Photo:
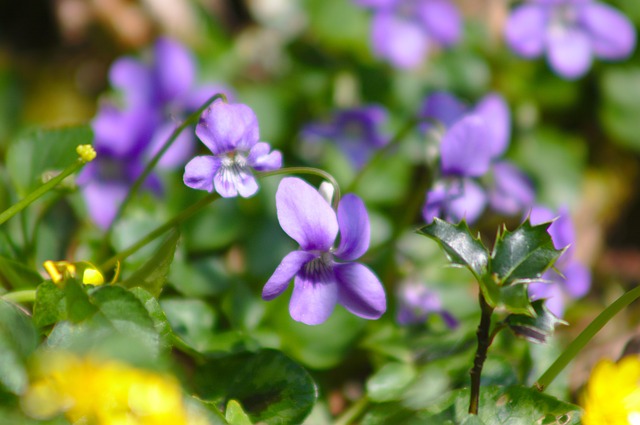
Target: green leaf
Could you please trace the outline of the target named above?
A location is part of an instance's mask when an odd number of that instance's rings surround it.
[[[497,275],[500,287],[520,282],[525,282],[539,279],[544,272],[551,267],[562,252],[554,247],[551,237],[547,231],[550,223],[544,223],[540,225],[532,226],[528,218],[524,223],[512,232],[504,228],[497,238],[491,259],[490,273]]]
[[[166,283],[172,261],[174,257],[175,251],[180,235],[179,231],[173,230],[170,234],[157,249],[153,256],[129,278],[120,283],[127,288],[140,287],[146,290],[156,297],[159,296],[165,283]]]
[[[19,194],[23,196],[42,184],[44,173],[60,171],[75,161],[77,157],[75,149],[78,144],[92,144],[93,134],[91,128],[87,125],[82,126],[44,130],[40,129],[29,131],[17,138],[9,147],[6,160],[8,171]]]
[[[0,256],[0,278],[5,286],[15,289],[36,288],[43,280],[42,276],[37,271],[30,268],[19,262],[6,258]]]
[[[170,299],[163,299],[160,303],[173,330],[179,336],[189,345],[199,350],[204,350],[207,346],[209,340],[214,336],[213,329],[216,319],[216,314],[212,307],[203,301],[198,299],[185,299],[174,298]]]
[[[56,323],[67,318],[67,313],[66,298],[64,290],[56,285],[52,281],[48,280],[43,282],[37,287],[35,300],[33,310],[33,316],[34,324],[38,327],[42,327]]]
[[[515,335],[522,337],[534,343],[545,343],[549,337],[553,334],[555,328],[558,324],[567,325],[568,323],[557,317],[547,309],[544,300],[537,300],[532,303],[536,316],[532,317],[526,315],[512,314],[507,317],[506,322]]]
[[[489,258],[489,253],[480,240],[472,235],[467,223],[463,220],[456,225],[449,223],[436,217],[432,223],[418,230],[417,232],[433,239],[440,245],[447,255],[452,263],[458,265],[466,267],[479,279],[486,271]]]
[[[522,283],[519,283],[499,288],[499,297],[496,306],[504,306],[510,313],[527,315],[528,316],[534,316],[535,312],[531,304],[531,303],[526,284]]]
[[[567,403],[528,387],[516,386],[506,388],[498,386],[481,387],[478,417],[485,425],[522,425],[541,424],[574,425],[580,423],[581,409],[577,406]],[[460,391],[455,401],[455,418],[457,424],[472,416],[467,413],[469,400],[469,393],[466,389]]]
[[[225,418],[228,423],[232,425],[251,425],[253,424],[248,415],[243,411],[242,406],[238,402],[234,400],[230,400],[227,404],[227,406],[225,414]]]
[[[20,394],[25,390],[28,383],[28,377],[25,362],[29,355],[35,350],[38,341],[36,331],[30,318],[27,314],[15,305],[4,300],[0,299],[0,383],[9,391],[15,394]]]
[[[377,402],[391,401],[401,399],[406,389],[416,377],[416,371],[411,365],[402,363],[389,363],[380,369],[380,370],[370,377],[366,384],[367,393],[370,399]]]
[[[154,323],[146,309],[139,299],[133,294],[124,288],[113,285],[99,287],[89,295],[91,302],[97,309],[97,314],[91,319],[96,320],[105,319],[116,331],[140,342],[147,347],[158,350],[160,341],[159,336]]]
[[[154,326],[165,346],[169,345],[174,335],[173,331],[166,316],[164,311],[155,297],[145,290],[139,287],[131,288],[130,292],[143,304],[154,324]]]
[[[87,293],[86,286],[80,283],[75,279],[67,279],[64,283],[64,292],[66,300],[66,305],[67,313],[66,318],[75,323],[79,323],[92,316],[98,310],[91,302]]]
[[[276,350],[262,350],[255,353],[239,353],[216,359],[212,359],[198,369],[194,375],[200,397],[206,400],[237,400],[253,422],[263,422],[269,424],[284,424],[301,423],[311,411],[317,398],[316,386],[310,375],[299,365]]]

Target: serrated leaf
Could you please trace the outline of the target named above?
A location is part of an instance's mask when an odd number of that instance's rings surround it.
[[[557,317],[546,308],[545,300],[537,300],[532,303],[536,315],[533,317],[525,315],[512,314],[507,317],[506,322],[511,330],[517,335],[535,343],[545,343],[548,337],[552,335],[556,326],[560,324],[567,325],[568,323]]]
[[[6,286],[15,289],[36,288],[44,280],[38,272],[18,262],[4,257],[0,257],[0,278]]]
[[[13,304],[0,299],[0,382],[4,388],[15,394],[19,394],[23,392],[28,383],[28,377],[25,363],[27,358],[35,349],[37,345],[37,334],[30,317],[23,311]]]
[[[418,233],[422,234],[435,240],[443,249],[450,259],[454,264],[466,267],[479,279],[486,271],[489,258],[489,254],[487,250],[480,240],[472,235],[467,223],[463,220],[459,223],[455,225],[437,218],[436,217],[432,223],[419,229]]]
[[[43,130],[39,129],[26,132],[17,138],[10,146],[7,152],[6,164],[14,185],[22,197],[43,183],[42,178],[45,172],[60,171],[77,159],[75,149],[78,144],[92,144],[93,134],[91,128],[87,125]]]
[[[496,241],[490,263],[490,272],[498,277],[500,287],[523,281],[531,281],[539,278],[547,269],[551,267],[562,252],[554,247],[551,237],[547,231],[550,223],[532,226],[528,219],[524,223],[512,232],[505,229],[499,235]]]
[[[317,387],[310,375],[299,365],[278,351],[274,350],[262,350],[255,353],[239,353],[216,359],[211,359],[194,373],[200,398],[211,401],[215,400],[224,401],[232,399],[237,400],[253,422],[262,422],[275,425],[301,423],[311,411],[317,398]]]
[[[120,284],[127,288],[140,287],[146,290],[154,296],[159,296],[167,279],[174,256],[180,234],[178,230],[173,230],[158,248],[152,257],[130,277]]]
[[[535,312],[531,304],[531,301],[527,289],[527,285],[523,283],[516,284],[499,288],[500,296],[498,305],[506,308],[510,313],[527,315],[528,316],[534,316]]]
[[[38,327],[42,327],[53,324],[59,321],[66,319],[67,315],[66,297],[63,289],[59,287],[51,281],[45,281],[37,287],[35,300],[33,310],[33,316],[34,324]]]

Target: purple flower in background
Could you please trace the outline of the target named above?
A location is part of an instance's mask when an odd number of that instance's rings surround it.
[[[380,132],[380,127],[387,119],[387,110],[380,106],[364,106],[336,111],[329,122],[323,123],[311,123],[303,128],[302,137],[310,143],[327,140],[333,141],[344,153],[356,168],[361,168],[367,162],[373,152],[388,143],[388,138]]]
[[[530,222],[535,225],[554,220],[548,230],[556,249],[567,249],[556,262],[555,267],[562,275],[551,269],[544,273],[541,282],[534,282],[529,285],[529,293],[532,299],[546,299],[546,306],[557,317],[563,317],[566,300],[580,298],[588,292],[591,282],[591,276],[589,270],[582,264],[573,258],[575,238],[575,234],[572,221],[567,210],[561,209],[557,215],[545,207],[534,207],[530,214]]]
[[[353,314],[368,319],[378,319],[386,309],[386,298],[382,284],[370,269],[355,261],[365,253],[369,246],[370,230],[368,215],[362,200],[353,194],[347,194],[341,200],[336,213],[318,191],[301,179],[290,177],[282,179],[276,194],[276,202],[278,219],[283,230],[300,245],[300,249],[288,253],[263,288],[262,296],[263,300],[270,300],[280,295],[294,278],[294,286],[289,307],[292,318],[309,325],[321,324],[330,316],[336,304],[340,304]],[[333,247],[337,236],[340,231],[340,241],[337,248]]]
[[[192,188],[211,192],[215,189],[222,197],[234,197],[238,195],[248,197],[256,193],[258,186],[252,171],[270,171],[282,167],[282,157],[280,151],[272,151],[269,143],[259,142],[259,129],[256,114],[245,104],[229,104],[219,99],[204,111],[196,128],[196,134],[214,156],[196,156],[185,166],[184,183]]]
[[[428,223],[436,216],[452,221],[457,221],[464,218],[471,223],[479,218],[488,203],[497,212],[509,215],[524,211],[530,207],[535,195],[532,185],[525,175],[514,166],[499,159],[507,149],[511,132],[509,108],[504,99],[496,93],[489,94],[483,98],[471,109],[455,97],[445,92],[436,92],[427,98],[421,111],[421,117],[434,120],[445,130],[440,143],[441,177],[427,194],[422,214]],[[484,176],[489,173],[492,175],[492,184],[485,189],[476,179]],[[437,129],[432,122],[423,125],[423,130],[429,132]]]
[[[417,282],[408,282],[401,285],[398,291],[398,301],[397,320],[399,324],[404,325],[420,324],[425,322],[431,314],[439,314],[442,318],[447,326],[452,329],[458,327],[458,321],[447,311],[443,307],[440,299],[437,294],[425,286]]]
[[[432,44],[438,44],[444,46],[450,46],[456,43],[460,37],[461,21],[458,11],[450,1],[446,0],[354,0],[361,6],[372,8],[374,12],[372,27],[372,42],[374,54],[379,57],[387,60],[395,67],[405,69],[415,68],[420,65],[426,56]]]
[[[189,51],[177,42],[166,38],[160,38],[154,46],[152,61],[147,63],[128,56],[117,60],[111,67],[109,77],[112,86],[120,91],[124,104],[120,107],[109,101],[102,102],[92,125],[95,138],[94,146],[98,154],[97,158],[83,169],[79,179],[90,216],[99,227],[106,229],[111,225],[119,206],[125,198],[133,183],[141,174],[146,164],[160,149],[178,125],[176,121],[195,110],[216,92],[224,91],[212,86],[195,86],[195,63]],[[158,162],[159,169],[171,169],[183,165],[194,151],[194,135],[184,130]],[[160,179],[153,172],[142,186],[159,195],[161,191]]]
[[[619,60],[628,57],[634,49],[636,40],[635,29],[627,17],[617,10],[608,5],[589,0],[533,0],[514,9],[507,22],[505,30],[506,41],[513,51],[526,58],[534,58],[545,54],[552,69],[561,76],[568,79],[573,79],[581,76],[587,72],[594,56],[607,60]]]

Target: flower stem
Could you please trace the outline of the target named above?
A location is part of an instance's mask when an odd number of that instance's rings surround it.
[[[181,125],[176,128],[158,152],[153,156],[140,175],[135,181],[118,209],[114,218],[106,231],[104,240],[107,245],[115,223],[118,221],[133,198],[147,178],[162,157],[175,141],[184,129],[191,125],[195,124],[205,109],[217,99],[222,99],[226,102],[227,100],[225,94],[218,93],[207,100],[201,107],[186,118]]]
[[[20,291],[10,292],[0,297],[7,301],[19,303],[31,302],[35,301],[36,294],[36,290],[24,290]]]
[[[307,167],[288,167],[272,171],[256,173],[258,177],[266,177],[275,175],[292,174],[309,174],[318,176],[328,181],[334,188],[333,206],[336,210],[339,203],[341,195],[340,188],[334,177],[326,171],[319,169]]]
[[[606,308],[576,337],[565,349],[555,361],[534,384],[535,388],[542,392],[586,345],[609,321],[623,309],[640,297],[640,285],[624,294]]]
[[[344,412],[340,417],[335,420],[334,425],[348,425],[354,423],[358,417],[362,414],[369,403],[369,400],[365,397],[364,397],[357,401]]]
[[[127,258],[163,234],[181,223],[212,202],[220,198],[220,196],[216,193],[211,193],[183,211],[165,223],[149,233],[137,242],[128,248],[115,255],[102,264],[99,268],[103,272],[112,268],[119,262]]]
[[[481,376],[482,369],[487,356],[487,352],[491,342],[490,330],[491,324],[491,317],[494,309],[487,303],[481,291],[479,297],[479,301],[481,309],[481,320],[477,330],[477,336],[478,344],[474,360],[474,365],[470,372],[471,382],[470,400],[469,409],[469,414],[477,415],[478,413]]]
[[[387,144],[380,149],[376,151],[369,161],[362,167],[347,188],[346,192],[352,192],[356,190],[364,175],[379,161],[395,146],[405,138],[406,136],[421,120],[416,118],[412,118],[405,123],[405,124],[394,136]]]
[[[30,193],[24,198],[1,213],[0,214],[0,225],[2,224],[35,201],[57,185],[70,175],[80,170],[84,166],[85,162],[79,158],[77,161],[67,167],[59,174]]]

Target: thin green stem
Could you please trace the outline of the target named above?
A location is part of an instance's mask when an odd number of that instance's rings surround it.
[[[353,424],[362,414],[368,405],[370,401],[365,397],[364,397],[357,401],[338,418],[334,421],[334,425],[346,425]]]
[[[481,309],[481,320],[477,330],[477,339],[478,343],[476,353],[474,359],[474,365],[470,372],[471,381],[469,414],[478,415],[481,378],[481,374],[487,355],[488,349],[491,343],[490,329],[491,325],[491,317],[494,309],[487,303],[481,291],[479,297],[479,301]]]
[[[272,171],[256,173],[258,177],[266,177],[275,175],[292,174],[306,174],[318,176],[328,181],[334,187],[333,207],[336,208],[340,200],[341,194],[339,185],[332,175],[323,170],[309,167],[288,167]]]
[[[99,268],[103,272],[112,269],[118,262],[127,258],[169,230],[175,227],[220,197],[217,193],[211,193],[186,209],[165,223],[149,233],[147,235],[131,246],[112,257],[102,264]]]
[[[140,175],[135,181],[117,211],[115,216],[107,230],[104,238],[105,244],[108,244],[114,225],[120,218],[131,201],[140,188],[162,157],[175,141],[184,129],[196,123],[199,118],[207,107],[217,99],[222,99],[226,102],[227,100],[225,94],[219,93],[208,99],[201,107],[186,118],[181,125],[176,128],[158,152],[153,156]]]
[[[30,193],[24,198],[1,213],[0,214],[0,225],[28,206],[40,197],[56,186],[65,179],[65,178],[81,169],[85,163],[85,162],[79,159],[65,169],[59,174]]]
[[[24,303],[29,302],[31,303],[35,301],[36,294],[36,290],[24,290],[20,291],[10,292],[0,297],[7,301],[18,303]]]
[[[357,188],[364,175],[379,161],[395,146],[405,138],[406,136],[421,120],[416,118],[413,118],[408,121],[405,124],[384,147],[376,151],[369,161],[362,167],[347,188],[346,192],[354,192]]]
[[[544,391],[564,368],[568,365],[585,346],[610,320],[631,303],[640,297],[640,285],[624,294],[606,308],[570,343],[555,361],[543,374],[535,383],[534,387],[540,391]]]

